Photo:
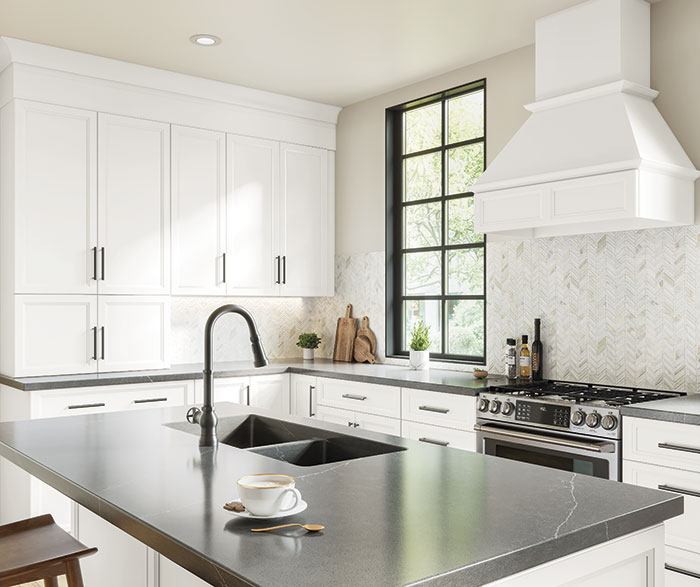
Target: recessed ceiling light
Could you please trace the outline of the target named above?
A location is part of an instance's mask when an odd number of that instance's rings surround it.
[[[216,45],[221,44],[222,40],[218,37],[213,35],[203,34],[198,34],[190,37],[190,40],[194,43],[201,46],[212,46]]]

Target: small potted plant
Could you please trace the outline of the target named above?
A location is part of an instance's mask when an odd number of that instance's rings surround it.
[[[427,370],[429,367],[429,353],[428,349],[430,345],[429,327],[425,326],[424,322],[421,320],[412,326],[409,358],[410,368],[416,370]]]
[[[303,333],[299,335],[298,343],[297,341],[296,345],[303,349],[303,360],[314,360],[314,350],[321,344],[321,338],[315,333]]]

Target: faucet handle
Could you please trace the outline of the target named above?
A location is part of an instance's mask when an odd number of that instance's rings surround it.
[[[188,410],[186,417],[187,421],[193,424],[198,423],[198,418],[201,413],[201,409],[197,407],[193,407]]]

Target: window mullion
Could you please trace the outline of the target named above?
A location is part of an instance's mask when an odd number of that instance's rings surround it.
[[[446,109],[447,101],[443,98],[441,105],[442,120],[441,147],[442,145],[441,160],[441,244],[442,249],[441,254],[442,271],[441,288],[441,294],[443,298],[440,303],[441,337],[441,346],[440,353],[447,353],[446,339],[447,327],[447,317],[446,315],[447,303],[444,298],[447,291],[447,253],[445,249],[447,225],[446,208],[445,196],[447,192],[446,148],[445,150],[448,120]]]

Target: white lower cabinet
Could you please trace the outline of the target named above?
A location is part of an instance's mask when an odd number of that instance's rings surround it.
[[[290,374],[290,413],[293,415],[312,418],[317,416],[316,411],[316,394],[317,378],[312,376],[304,375]]]
[[[476,434],[473,432],[469,432],[420,423],[412,422],[404,420],[402,423],[402,436],[409,439],[435,445],[456,448],[473,452],[476,452]]]
[[[213,402],[231,402],[274,411],[287,416],[290,412],[289,374],[269,375],[247,377],[225,378],[214,378]],[[202,380],[197,380],[195,386],[195,402],[200,405],[203,400],[203,387]]]
[[[159,579],[158,583],[159,587],[204,587],[211,585],[180,566],[161,555],[157,555],[159,571],[158,574]]]
[[[397,436],[401,436],[401,422],[399,419],[358,412],[319,405],[317,408],[317,417],[321,420],[354,429],[358,428],[364,430]]]
[[[215,403],[220,402],[227,402],[239,404],[245,404],[250,381],[250,377],[235,377],[233,378],[214,378],[213,389],[213,400]],[[203,401],[203,381],[198,379],[195,383],[195,404],[200,405]]]

